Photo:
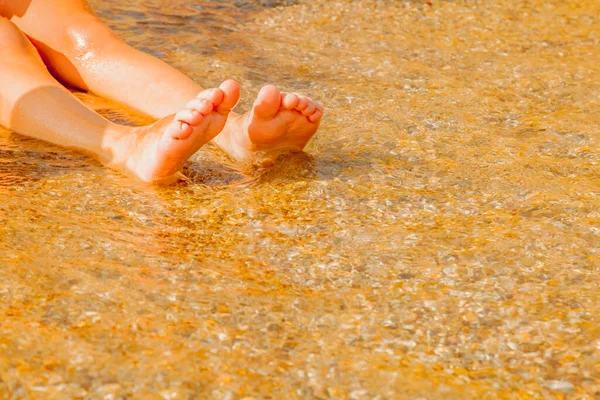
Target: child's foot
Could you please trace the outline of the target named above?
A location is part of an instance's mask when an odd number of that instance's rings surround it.
[[[255,154],[282,151],[301,151],[318,129],[323,113],[323,107],[318,103],[307,97],[289,93],[281,93],[277,87],[270,85],[265,87],[260,91],[251,111],[247,114],[230,118],[224,134],[217,137],[216,141],[230,156],[239,161],[247,161],[253,159]]]
[[[218,88],[205,90],[187,104],[186,108],[147,127],[137,128],[118,143],[115,150],[115,166],[123,168],[145,182],[167,181],[175,176],[182,168],[187,159],[193,155],[198,149],[216,136],[223,129],[229,113],[239,99],[240,93],[239,83],[230,80],[225,82]]]

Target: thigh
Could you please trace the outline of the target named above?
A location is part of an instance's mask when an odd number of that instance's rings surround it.
[[[34,56],[36,60],[40,58],[34,47],[23,32],[13,23],[4,16],[0,16],[0,61],[4,61],[4,64],[20,57],[24,53]]]
[[[0,5],[4,1],[7,5],[5,8],[9,18],[13,22],[23,31],[28,35],[33,36],[43,36],[59,30],[64,30],[64,25],[66,20],[82,15],[85,16],[93,14],[87,1],[83,0],[0,0]]]
[[[14,0],[0,0],[0,18],[4,18],[9,19],[14,15],[14,9],[16,8],[15,3],[18,1]]]
[[[31,42],[37,49],[52,74],[63,83],[84,90],[88,90],[76,68],[70,60],[74,57],[81,56],[80,52],[86,52],[89,39],[87,33],[87,29],[100,24],[99,20],[94,16],[88,2],[83,0],[0,0],[1,5],[3,1],[7,4],[8,16],[27,36]]]
[[[21,19],[25,19],[29,16],[37,15],[45,13],[46,20],[52,20],[55,15],[65,12],[84,11],[90,11],[90,8],[86,0],[0,0],[0,15],[15,22]]]

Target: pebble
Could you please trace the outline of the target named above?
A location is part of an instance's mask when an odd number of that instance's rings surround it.
[[[545,383],[545,386],[551,390],[567,393],[573,392],[574,388],[574,385],[570,382],[566,381],[554,380],[550,380]]]

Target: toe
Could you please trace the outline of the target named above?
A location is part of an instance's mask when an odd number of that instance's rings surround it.
[[[217,109],[218,112],[223,115],[227,115],[235,106],[239,100],[240,96],[240,87],[239,83],[233,80],[227,80],[220,85],[220,89],[224,94],[223,98],[220,104],[218,104]]]
[[[281,94],[278,88],[272,85],[268,85],[262,88],[254,103],[253,108],[254,113],[258,116],[264,118],[271,118],[275,116],[279,110],[281,105]]]
[[[184,109],[180,111],[175,115],[175,120],[184,122],[191,125],[196,126],[200,123],[204,115],[194,109]]]
[[[218,105],[223,99],[224,95],[223,91],[219,88],[213,88],[205,90],[198,94],[197,99],[201,99],[206,100],[214,105]]]
[[[323,113],[321,110],[317,109],[316,109],[314,113],[307,118],[313,123],[316,123],[320,121],[323,115]]]
[[[291,110],[295,108],[298,104],[299,100],[299,97],[295,94],[286,93],[284,96],[282,93],[282,104],[285,109]]]
[[[317,108],[316,109],[316,104],[313,102],[309,102],[309,104],[303,111],[302,109],[302,114],[307,117],[313,114]]]
[[[204,115],[206,115],[211,112],[213,111],[214,107],[213,103],[203,98],[196,98],[192,100],[186,105],[187,110],[188,109],[192,109]]]
[[[190,136],[193,131],[193,129],[188,123],[181,121],[176,120],[169,125],[165,131],[164,138],[172,139],[181,140],[185,139]]]
[[[310,101],[308,100],[310,99],[304,96],[299,96],[299,101],[295,109],[299,111],[302,111],[308,107]]]

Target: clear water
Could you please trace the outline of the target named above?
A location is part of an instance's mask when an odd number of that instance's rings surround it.
[[[150,188],[136,184],[81,154],[0,130],[0,399],[256,399],[537,398],[541,397],[596,398],[600,395],[600,153],[600,51],[600,4],[596,1],[434,1],[431,6],[419,1],[221,1],[95,0],[94,9],[130,43],[175,65],[208,87],[230,77],[240,81],[245,93],[238,110],[245,111],[261,85],[272,82],[314,96],[329,108],[321,130],[304,155],[289,157],[268,171],[234,165],[214,147],[204,148],[186,169],[189,182],[166,188]],[[139,125],[149,120],[88,94],[80,97],[113,120]]]

